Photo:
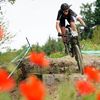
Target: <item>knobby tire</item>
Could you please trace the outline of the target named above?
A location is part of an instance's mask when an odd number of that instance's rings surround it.
[[[75,45],[75,59],[76,59],[79,70],[81,73],[82,75],[83,73],[83,62],[82,55],[80,49],[78,45]]]

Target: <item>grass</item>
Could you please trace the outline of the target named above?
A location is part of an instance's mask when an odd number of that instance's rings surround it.
[[[67,82],[67,81],[63,83],[59,86],[58,92],[59,90],[59,100],[76,100],[76,93],[74,88],[71,82]]]
[[[58,98],[59,99],[55,99],[53,98],[51,96],[51,98],[50,98],[49,94],[46,98],[46,100],[52,100],[50,99],[52,98],[52,99],[55,100],[77,100],[76,97],[76,93],[74,85],[70,82],[69,82],[65,81],[67,82],[62,82],[62,83],[58,85],[56,92],[56,94],[54,92],[53,95],[59,95],[57,96]],[[52,92],[53,92],[53,91],[52,90]]]
[[[82,47],[82,50],[100,50],[100,44],[96,44],[92,41],[89,39],[85,40],[82,40],[80,43]]]
[[[7,93],[0,93],[0,100],[11,100],[11,96]]]
[[[96,95],[94,94],[92,94],[87,96],[81,97],[77,97],[77,93],[75,89],[74,83],[72,81],[74,80],[70,81],[72,80],[67,81],[69,80],[65,80],[62,82],[57,83],[59,82],[56,83],[58,84],[52,84],[50,88],[49,92],[53,93],[49,95],[48,91],[45,99],[46,100],[96,100],[95,97],[96,99]],[[0,100],[11,100],[11,98],[9,94],[5,93],[0,93]],[[26,100],[24,98],[20,96],[18,100]],[[15,92],[18,93],[17,95],[16,93],[17,97],[19,94],[19,92]],[[53,99],[56,97],[57,97],[57,99]]]
[[[92,100],[96,100],[95,97],[96,99],[96,95],[94,94],[92,94],[84,96],[77,96],[77,93],[73,84],[71,81],[66,82],[68,81],[64,82],[60,84],[59,85],[57,90],[56,90],[58,94],[55,94],[59,96],[57,97],[60,99],[55,99],[51,97],[48,95],[45,100]],[[53,91],[52,90],[52,92],[53,92]],[[51,98],[52,98],[53,99],[51,99]]]
[[[53,53],[48,57],[53,58],[60,58],[64,56],[65,56],[65,54],[61,52],[55,52],[57,53]]]

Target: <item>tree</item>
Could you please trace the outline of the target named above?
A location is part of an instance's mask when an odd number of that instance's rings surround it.
[[[93,33],[91,29],[91,26],[92,28],[95,24],[95,20],[94,9],[93,11],[94,7],[94,3],[89,3],[91,4],[88,3],[86,4],[82,4],[81,8],[80,6],[81,9],[80,14],[82,15],[85,22],[89,29],[86,33],[85,31],[84,34],[83,33],[81,38],[83,39],[92,38],[92,33]]]
[[[63,40],[58,38],[57,42],[55,39],[54,39],[50,37],[49,37],[48,41],[46,43],[43,47],[43,51],[48,55],[50,55],[52,53],[58,52],[62,52],[64,49],[64,45],[62,41]]]
[[[8,0],[8,2],[11,2],[9,3],[14,4],[16,0]]]
[[[58,38],[58,40],[56,44],[57,46],[57,51],[62,52],[64,48],[64,43],[63,45],[62,39]]]
[[[95,11],[94,16],[95,14],[95,23],[96,25],[100,25],[100,0],[96,0],[95,5]]]
[[[45,45],[43,47],[44,52],[48,55],[49,55],[57,50],[56,47],[57,49],[56,41],[57,40],[53,39],[49,36],[49,38]]]
[[[42,50],[38,42],[35,46],[35,51],[38,52],[42,52]]]
[[[86,4],[82,4],[81,8],[80,6],[81,10],[80,13],[83,17],[83,18],[86,23],[88,27],[91,27],[95,24],[94,19],[94,13],[92,9],[93,7],[93,3],[89,3],[91,4],[88,3]]]

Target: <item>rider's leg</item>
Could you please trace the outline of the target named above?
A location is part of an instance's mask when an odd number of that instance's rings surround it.
[[[67,39],[66,39],[65,35],[66,33],[65,22],[65,18],[62,17],[60,20],[60,26],[62,34],[62,39],[64,43],[65,43]]]
[[[76,33],[77,33],[77,29],[74,18],[71,16],[70,15],[67,19],[67,20],[69,23],[73,32]]]
[[[70,24],[71,28],[73,32],[77,33],[77,29],[76,25],[74,21],[71,21]]]
[[[65,26],[61,26],[63,27],[59,27],[61,28],[62,36],[62,40],[64,44],[65,48],[65,53],[68,54],[68,50],[66,49],[67,47],[66,48],[67,44],[66,46],[67,41],[67,37],[64,35],[68,34],[66,33],[66,29]]]
[[[76,34],[74,33],[78,34],[77,31],[76,25],[74,21],[71,21],[70,24],[71,28],[73,33]],[[76,52],[73,52],[73,48],[71,48],[71,49],[73,53],[72,52],[72,57],[74,57],[74,53]],[[78,41],[77,40],[77,42],[78,42]],[[79,44],[78,43],[78,45],[79,45]]]
[[[62,35],[62,39],[65,44],[67,41],[67,37],[65,36],[66,34],[66,30],[65,26],[62,26],[61,29]]]

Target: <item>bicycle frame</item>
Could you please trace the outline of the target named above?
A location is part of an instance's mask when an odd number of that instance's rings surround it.
[[[80,48],[79,44],[78,35],[73,35],[69,24],[68,26],[67,24],[66,29],[66,38],[68,49],[69,51],[67,52],[72,53],[73,56],[71,57],[75,56],[73,55],[74,53],[74,46],[77,44]],[[67,29],[68,29],[68,30],[67,31]],[[72,50],[71,51],[71,49],[72,49]]]
[[[79,43],[78,34],[73,34],[73,32],[71,30],[70,26],[68,25],[65,27],[67,28],[66,31],[66,40],[65,47],[65,51],[69,52],[67,53],[71,55],[71,57],[75,57],[75,59],[77,62],[78,67],[80,72],[83,74],[83,65],[82,56]],[[68,30],[67,31],[67,29],[68,29]]]

